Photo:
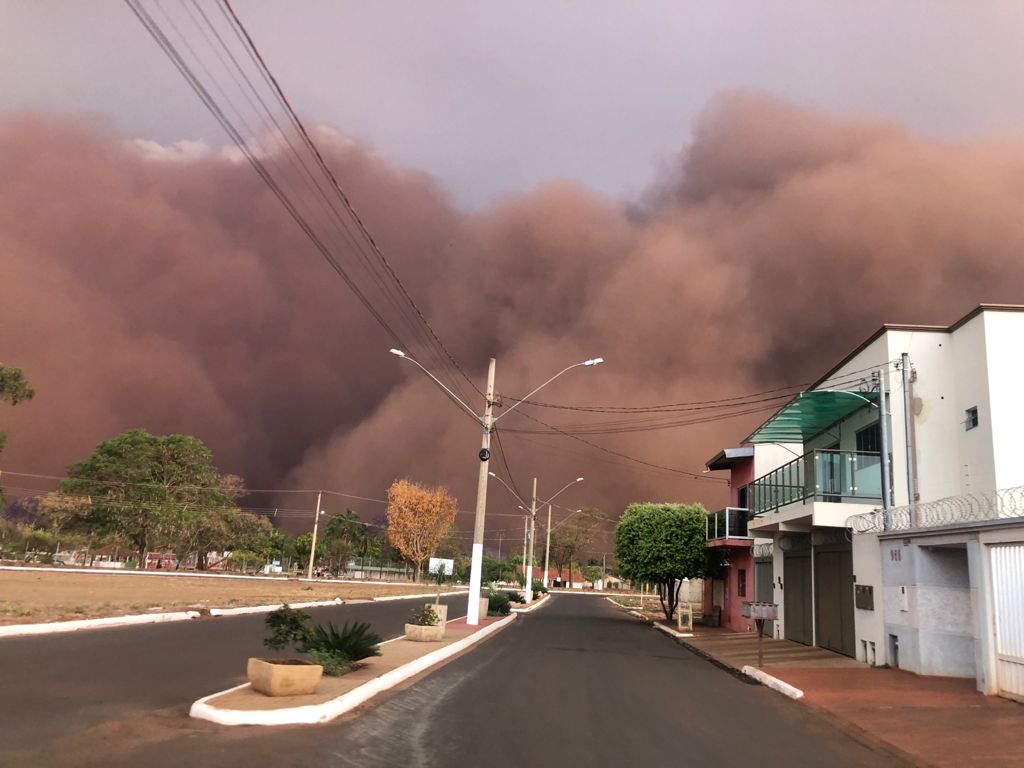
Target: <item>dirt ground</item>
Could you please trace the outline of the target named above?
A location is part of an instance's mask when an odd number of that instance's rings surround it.
[[[392,585],[340,583],[305,583],[293,579],[213,578],[164,575],[82,572],[55,569],[51,572],[35,571],[0,571],[0,625],[18,624],[205,608],[224,608],[289,602],[293,603],[335,599],[352,599],[431,592],[433,587],[421,584]]]

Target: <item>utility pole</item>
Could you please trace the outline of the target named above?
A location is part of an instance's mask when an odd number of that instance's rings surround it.
[[[321,505],[322,491],[318,492],[314,520],[314,525],[310,553],[307,574],[307,579],[312,579],[313,569],[313,563],[314,559],[318,528],[318,521],[321,514]]]
[[[498,544],[497,559],[500,564],[501,561],[501,549],[502,545],[503,533],[499,531],[498,534]]]
[[[524,517],[524,527],[523,550],[523,560],[522,560],[524,571],[524,579],[525,581],[527,549],[529,525],[528,518]],[[524,591],[525,593],[525,586]]]
[[[545,561],[543,579],[543,586],[548,589],[549,585],[549,563],[550,549],[551,527],[552,506],[549,502],[549,507],[547,520],[546,533]]]
[[[482,578],[482,563],[489,459],[490,453],[489,448],[493,417],[495,375],[496,359],[491,357],[489,361],[485,401],[485,409],[482,421],[483,431],[481,450],[479,456],[480,461],[473,541],[471,556],[471,570],[466,621],[468,625],[474,626],[479,624],[480,594]]]
[[[889,419],[886,374],[886,367],[878,369],[879,385],[879,410],[881,453],[882,495],[882,510],[888,510],[891,506],[891,477],[889,427]]]
[[[533,478],[533,489],[530,514],[529,551],[529,558],[526,565],[525,578],[526,579],[525,588],[526,604],[532,603],[532,582],[534,551],[535,525],[537,506],[537,478]]]
[[[901,367],[903,391],[904,418],[906,459],[907,502],[909,506],[911,528],[916,527],[917,523],[916,505],[914,495],[914,457],[913,432],[910,390],[910,362],[908,353],[904,352],[901,356]]]

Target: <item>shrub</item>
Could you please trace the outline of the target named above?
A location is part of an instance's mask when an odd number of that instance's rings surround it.
[[[347,623],[339,630],[332,622],[324,626],[320,625],[313,628],[299,650],[307,653],[313,651],[345,658],[351,663],[368,657],[381,655],[379,644],[381,640],[380,636],[373,632],[368,623],[356,622],[351,625]]]
[[[310,616],[304,612],[292,608],[286,604],[267,615],[265,623],[272,635],[264,640],[264,645],[276,651],[284,650],[290,644],[300,644],[306,641],[310,633],[308,625]]]
[[[309,658],[313,663],[322,665],[324,674],[330,676],[340,676],[345,674],[352,670],[353,662],[346,657],[323,651],[311,650],[307,653]]]
[[[488,615],[499,615],[504,616],[509,614],[511,610],[510,600],[508,595],[502,592],[490,592],[488,595]]]
[[[440,618],[433,606],[427,604],[420,608],[412,610],[409,623],[421,626],[435,626],[440,624]]]
[[[549,591],[543,584],[542,580],[534,579],[531,586],[535,594],[539,592],[545,594]]]
[[[526,603],[525,598],[522,594],[517,592],[507,592],[505,593],[511,602],[522,604]]]
[[[291,608],[287,604],[268,614],[264,622],[272,634],[264,640],[264,645],[278,652],[294,644],[298,652],[307,654],[312,662],[323,666],[325,675],[336,676],[344,674],[351,670],[355,661],[372,656],[380,655],[379,645],[381,638],[365,623],[346,624],[339,630],[333,623],[309,627],[309,614]]]

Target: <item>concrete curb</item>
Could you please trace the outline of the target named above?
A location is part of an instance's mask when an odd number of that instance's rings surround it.
[[[676,639],[685,638],[690,638],[695,635],[692,633],[687,633],[674,630],[658,622],[655,622],[651,625],[656,629],[663,632]]]
[[[187,572],[180,572],[160,570],[136,570],[89,568],[76,566],[60,566],[46,567],[24,566],[0,566],[0,571],[16,571],[39,572],[62,574],[115,575],[121,576],[187,578],[230,579],[289,581],[287,576],[259,576],[253,575]]]
[[[194,702],[190,710],[190,717],[207,720],[224,725],[270,725],[311,724],[329,721],[353,709],[379,694],[430,668],[472,646],[511,623],[516,617],[516,613],[511,615],[469,636],[388,672],[336,698],[322,704],[267,710],[226,710],[210,706],[207,701],[225,693],[245,687],[248,683],[206,696]]]
[[[84,630],[179,621],[200,618],[203,613],[195,610],[146,614],[134,614],[121,616],[54,622],[0,626],[0,638],[63,633]],[[369,599],[344,600],[337,598],[332,600],[297,603],[289,603],[290,607],[297,609],[400,600],[421,599],[435,596],[435,592],[415,595],[388,596]],[[274,604],[233,608],[211,608],[208,613],[211,617],[244,615],[270,612],[282,607],[282,603]],[[464,594],[459,591],[446,594]]]
[[[510,610],[515,613],[526,613],[531,612],[545,605],[550,601],[550,596],[531,603],[528,607],[521,608],[519,607],[514,607]]]
[[[92,629],[179,621],[199,618],[201,614],[197,611],[182,611],[151,614],[133,615],[32,624],[0,626],[0,637],[15,637],[63,633]]]
[[[804,697],[803,691],[780,679],[766,673],[762,670],[748,665],[745,665],[741,670],[742,674],[752,678],[763,685],[792,699],[798,700]]]
[[[372,598],[373,602],[383,602],[407,599],[417,599],[432,598],[436,597],[436,592],[411,595],[383,596]],[[442,593],[442,597],[453,595],[460,595],[468,593],[468,589],[464,590],[458,590]]]

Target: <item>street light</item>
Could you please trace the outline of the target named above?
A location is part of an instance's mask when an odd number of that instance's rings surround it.
[[[479,625],[479,599],[482,577],[482,563],[485,520],[490,436],[495,422],[513,410],[525,400],[569,370],[581,366],[592,367],[604,362],[604,358],[596,357],[569,366],[557,373],[497,417],[493,416],[496,359],[489,358],[484,414],[480,416],[420,363],[400,349],[392,348],[390,352],[400,358],[412,362],[431,378],[440,387],[463,409],[482,425],[483,431],[481,449],[479,453],[480,465],[471,560],[471,568],[467,612],[467,625]]]
[[[535,524],[537,509],[545,504],[549,504],[548,532],[543,583],[546,589],[548,577],[548,564],[550,545],[550,528],[551,502],[560,494],[577,483],[582,482],[585,478],[579,477],[568,483],[546,500],[537,504],[537,479],[536,476],[533,480],[533,494],[530,509],[519,507],[530,514],[529,545],[528,557],[524,550],[524,575],[526,580],[524,588],[525,598],[528,605],[532,600],[532,573],[534,556]],[[488,474],[501,482],[518,501],[523,501],[511,486],[492,471]]]

